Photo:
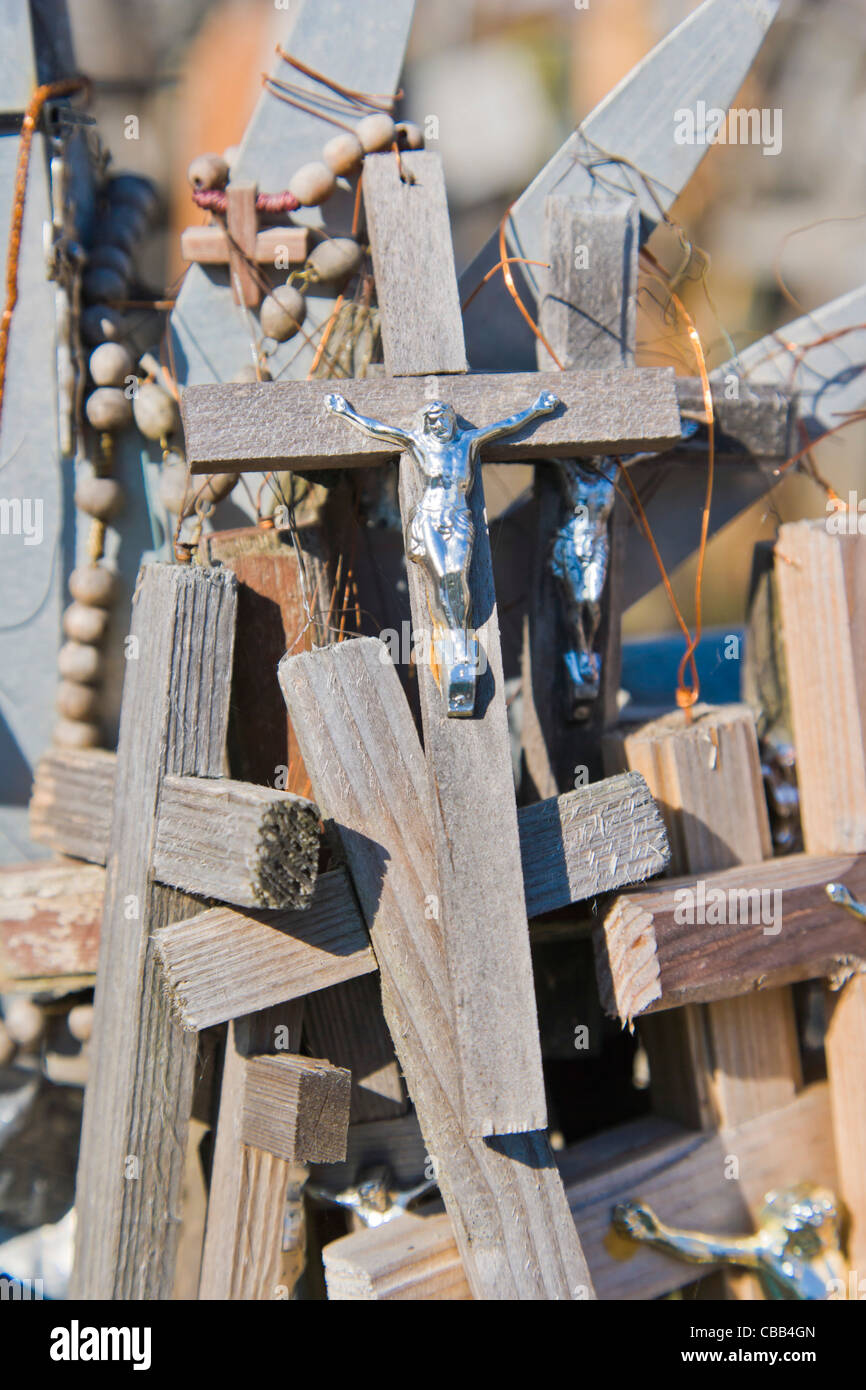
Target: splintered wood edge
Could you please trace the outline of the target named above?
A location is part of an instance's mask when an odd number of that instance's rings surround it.
[[[595,928],[593,935],[599,991],[603,1008],[611,1016],[618,1017],[632,1032],[634,1018],[662,996],[660,972],[652,914],[636,900],[623,896],[617,899],[601,926]]]

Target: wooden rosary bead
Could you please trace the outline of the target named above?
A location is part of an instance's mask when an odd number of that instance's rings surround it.
[[[64,611],[62,625],[64,634],[71,640],[87,644],[95,644],[101,641],[107,628],[109,615],[105,609],[99,608],[73,601]]]
[[[83,1043],[89,1041],[93,1031],[94,1009],[93,1004],[79,1004],[70,1009],[66,1019],[68,1029],[73,1038]]]
[[[235,473],[222,473],[209,476],[206,481],[200,477],[195,480],[197,484],[195,491],[196,496],[206,503],[215,504],[229,496],[238,482],[239,474]]]
[[[122,210],[122,215],[115,215],[99,230],[97,244],[101,246],[108,246],[120,249],[126,254],[131,255],[142,236],[146,227],[146,220],[133,208]]]
[[[374,113],[362,119],[356,128],[356,134],[366,154],[388,149],[394,143],[396,128],[393,119],[385,113]]]
[[[82,282],[83,291],[86,297],[92,301],[123,299],[126,293],[127,285],[126,279],[115,270],[107,266],[101,266],[96,268],[88,269],[84,274]]]
[[[122,388],[128,375],[132,374],[134,365],[132,355],[125,346],[118,342],[107,342],[96,347],[89,359],[90,375],[98,387],[111,387]]]
[[[265,365],[261,366],[258,374],[256,368],[252,363],[248,363],[239,369],[231,378],[232,382],[241,383],[255,383],[259,381],[263,382],[272,381],[271,373]]]
[[[111,603],[115,594],[117,581],[115,572],[102,565],[91,564],[78,567],[71,572],[68,585],[72,598],[81,603],[101,608],[107,608]]]
[[[111,478],[93,476],[83,478],[78,482],[75,492],[75,505],[84,513],[100,521],[108,521],[118,514],[123,504],[123,492],[119,483]]]
[[[396,129],[396,134],[398,146],[401,150],[418,150],[424,148],[424,133],[420,126],[412,122],[405,121],[397,124]]]
[[[275,289],[263,300],[260,311],[260,321],[263,334],[279,342],[288,341],[298,332],[306,317],[306,303],[304,297],[294,286],[285,285]]]
[[[217,190],[225,188],[229,177],[229,164],[225,158],[215,153],[206,153],[195,158],[189,166],[187,173],[188,180],[192,188],[197,191],[208,190]]]
[[[97,709],[99,697],[98,692],[94,686],[63,680],[58,686],[55,699],[55,708],[63,718],[76,722],[86,722],[91,720]]]
[[[85,412],[90,423],[97,432],[112,432],[124,428],[132,422],[133,414],[133,405],[121,389],[114,387],[99,387],[86,399]]]
[[[56,746],[69,749],[85,749],[98,747],[100,743],[100,729],[96,723],[65,719],[61,718],[54,726],[52,737]]]
[[[313,275],[314,279],[324,282],[337,282],[344,281],[357,272],[363,260],[363,249],[355,239],[347,237],[336,237],[321,241],[308,256],[306,265]]]
[[[4,1020],[7,1032],[14,1042],[25,1048],[31,1048],[37,1044],[44,1033],[46,1020],[43,1011],[33,1000],[21,997],[11,999],[5,1009]]]
[[[80,320],[80,325],[83,338],[88,344],[93,345],[108,341],[116,341],[122,336],[123,322],[120,313],[107,305],[93,304],[83,310]]]
[[[70,640],[60,648],[58,655],[58,672],[63,679],[88,684],[96,683],[101,676],[103,667],[103,656],[98,648]]]
[[[289,181],[288,190],[297,198],[302,206],[316,206],[326,201],[336,189],[336,178],[332,169],[322,162],[311,162],[298,169]]]
[[[167,511],[175,516],[180,516],[188,499],[190,506],[196,490],[196,480],[191,480],[187,464],[176,456],[174,460],[165,461],[160,471],[158,489],[160,500]]]
[[[9,1033],[4,1021],[0,1018],[0,1067],[6,1066],[12,1059],[16,1050],[16,1045],[14,1040]]]
[[[223,151],[222,158],[228,166],[230,172],[240,152],[240,147],[237,143],[229,146]]]
[[[143,382],[134,393],[132,407],[136,425],[147,438],[158,441],[173,433],[178,427],[179,422],[176,402],[173,397],[155,382]]]
[[[326,143],[322,151],[323,160],[336,176],[347,176],[356,172],[363,162],[364,149],[359,139],[354,133],[347,131],[338,134]]]

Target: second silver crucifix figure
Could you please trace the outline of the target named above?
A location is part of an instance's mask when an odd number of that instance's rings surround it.
[[[425,476],[424,493],[409,517],[406,542],[409,559],[423,566],[430,581],[434,631],[432,652],[449,717],[467,717],[473,714],[478,667],[478,641],[471,629],[471,601],[469,577],[475,531],[468,499],[480,448],[487,442],[515,432],[536,418],[553,412],[561,402],[553,393],[544,390],[529,409],[484,427],[460,426],[454,407],[443,401],[430,401],[422,411],[416,428],[410,431],[359,415],[341,394],[333,393],[324,398],[328,409],[373,438],[389,442],[412,455]]]

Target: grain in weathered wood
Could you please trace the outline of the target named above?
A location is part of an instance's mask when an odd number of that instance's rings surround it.
[[[314,1055],[325,1056],[336,1065],[349,1068],[352,1079],[351,1121],[354,1128],[364,1122],[380,1121],[405,1114],[409,1103],[383,1013],[378,980],[367,975],[355,978],[308,996],[305,1012],[304,1034],[306,1047]]]
[[[112,816],[117,754],[97,749],[84,751],[51,749],[41,757],[36,766],[30,804],[30,834],[32,839],[59,853],[98,864],[105,864]]]
[[[753,713],[746,706],[735,705],[714,709],[698,705],[689,724],[681,712],[665,716],[619,739],[626,764],[644,774],[665,821],[672,848],[672,872],[679,874],[724,869],[735,864],[752,865],[768,858],[772,849]],[[671,1018],[650,1021],[641,1032],[649,1055],[655,1102],[663,1113],[684,1123],[720,1126],[737,1124],[765,1111],[779,1108],[793,1097],[802,1081],[792,996],[788,990],[769,990],[758,998],[720,999],[701,1015],[685,1008]]]
[[[365,207],[380,314],[385,367],[390,376],[422,376],[432,373],[463,373],[467,365],[444,179],[440,156],[424,150],[401,154],[399,163],[392,153],[369,156],[365,161],[363,185]]]
[[[304,1004],[298,1001],[279,1005],[233,1021],[229,1027],[224,1058],[199,1291],[200,1300],[269,1300],[277,1296],[277,1288],[283,1281],[282,1221],[295,1169],[283,1159],[248,1145],[243,1136],[243,1107],[248,1057],[273,1051],[278,1040],[295,1049],[299,1044]]]
[[[301,911],[251,912],[245,915],[230,908],[215,908],[153,934],[173,1008],[185,1029],[197,1030],[311,993],[376,970],[376,962],[347,872],[342,867],[319,876],[310,906]]]
[[[866,935],[861,924],[847,911],[828,900],[826,884],[842,881],[859,900],[866,894],[866,856],[823,857],[799,854],[689,879],[679,879],[620,895],[595,933],[600,990],[604,1007],[627,1023],[642,1013],[694,1003],[730,999],[809,978],[838,977],[862,967],[866,958]],[[693,904],[695,922],[687,920]]]
[[[195,1039],[173,1021],[152,939],[153,930],[189,912],[189,899],[154,882],[150,870],[153,818],[165,774],[215,776],[223,768],[237,585],[232,575],[193,568],[155,565],[142,570],[130,628],[138,643],[138,659],[128,661],[116,772],[124,796],[114,798],[96,995],[92,1071],[86,1094],[76,1201],[79,1216],[72,1287],[79,1298],[167,1298],[171,1295],[178,1227],[178,1205],[195,1062]]]
[[[430,799],[438,883],[435,910],[441,934],[452,994],[464,1124],[470,1134],[502,1134],[546,1129],[547,1116],[522,870],[498,620],[482,481],[477,475],[470,499],[475,535],[469,578],[472,625],[480,648],[486,655],[486,669],[479,676],[472,719],[449,718],[432,664],[419,664],[417,670],[426,757],[432,793]],[[425,574],[410,562],[407,572],[414,633],[432,650],[433,634]],[[424,484],[417,467],[407,454],[400,464],[400,507],[405,524],[421,496]]]
[[[461,1124],[460,1083],[449,982],[439,926],[428,907],[436,885],[426,763],[399,682],[378,641],[362,639],[283,660],[279,677],[323,814],[333,815],[370,931],[381,973],[385,1014],[457,1236],[475,1296],[495,1298],[590,1297],[591,1286],[546,1137],[540,1133],[504,1136],[486,1142],[467,1135]]]
[[[320,836],[318,808],[310,801],[287,792],[221,778],[207,779],[169,777],[164,780],[160,795],[153,858],[153,875],[161,882],[207,898],[214,898],[238,906],[274,908],[302,908],[311,901],[317,875]]]
[[[280,1053],[272,1056],[251,1056],[246,1060],[241,1130],[244,1143],[261,1149],[289,1162],[331,1163],[343,1160],[346,1155],[350,1103],[351,1075],[346,1069],[333,1066],[325,1060]]]
[[[829,1097],[825,1083],[809,1087],[784,1107],[729,1128],[698,1135],[654,1118],[635,1121],[563,1150],[558,1157],[573,1218],[580,1229],[597,1295],[604,1300],[643,1300],[661,1297],[695,1280],[700,1271],[691,1265],[619,1238],[611,1230],[611,1212],[618,1201],[639,1198],[649,1203],[663,1219],[675,1225],[727,1234],[748,1233],[766,1192],[799,1182],[807,1169],[813,1182],[835,1186],[836,1164],[830,1129]],[[323,1253],[330,1300],[416,1299],[450,1300],[472,1298],[448,1215],[407,1216],[381,1228],[354,1233],[328,1244]],[[738,1156],[739,1178],[726,1177],[730,1156]]]
[[[518,822],[527,912],[531,917],[613,890],[624,875],[632,884],[661,872],[670,860],[670,851],[663,819],[642,775],[630,771],[518,810]]]
[[[863,536],[831,533],[831,519],[840,528],[845,516],[781,526],[776,549],[776,571],[797,766],[797,778],[805,848],[812,853],[861,852],[866,846],[866,643],[863,626],[866,615],[866,541]],[[841,1190],[851,1221],[848,1255],[852,1268],[861,1270],[866,1262],[866,1096],[861,1082],[866,1059],[866,980],[861,972],[848,981],[832,1004],[826,1049]],[[845,885],[862,902],[852,878],[844,878]]]
[[[338,1191],[355,1184],[366,1170],[378,1167],[387,1168],[398,1187],[405,1190],[418,1184],[430,1175],[430,1163],[417,1116],[413,1111],[388,1118],[349,1124],[346,1155],[342,1162],[311,1168],[311,1177],[330,1190]],[[304,1007],[309,1010],[309,999]]]
[[[481,456],[487,460],[524,462],[535,457],[615,454],[672,447],[680,438],[680,422],[673,375],[669,368],[631,371],[519,373],[506,377],[485,375],[363,380],[353,381],[344,393],[360,413],[409,429],[430,395],[449,401],[458,413],[480,427],[531,405],[541,390],[555,391],[565,407],[516,433],[485,446]],[[182,402],[187,454],[193,473],[301,467],[305,469],[371,466],[395,457],[394,447],[365,437],[325,409],[322,398],[335,388],[332,380],[306,382],[204,385],[187,388]]]
[[[67,976],[85,976],[96,971],[105,879],[104,871],[96,866],[65,863],[42,862],[0,869],[0,985],[18,980]]]

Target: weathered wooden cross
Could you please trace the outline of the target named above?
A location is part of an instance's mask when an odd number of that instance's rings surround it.
[[[433,667],[419,666],[426,755],[436,795],[436,843],[441,921],[454,993],[464,1092],[464,1117],[470,1133],[493,1134],[545,1128],[546,1117],[523,898],[497,621],[481,480],[477,478],[469,499],[476,538],[469,565],[460,578],[467,587],[473,628],[488,667],[479,680],[473,719],[448,718]],[[407,431],[425,407],[440,399],[478,427],[530,406],[544,389],[553,390],[563,405],[540,423],[492,442],[481,454],[499,458],[549,457],[564,453],[634,452],[640,446],[663,447],[679,437],[679,418],[672,376],[665,371],[480,377],[467,376],[442,172],[435,155],[413,154],[402,161],[414,181],[404,182],[396,159],[378,155],[366,161],[364,189],[388,371],[404,373],[398,379],[355,383],[351,403],[360,414]],[[395,456],[395,443],[364,437],[326,409],[327,384],[311,382],[250,389],[240,386],[190,388],[184,406],[188,458],[194,471],[383,463]],[[415,564],[408,566],[415,642],[435,651],[431,600]],[[406,527],[424,492],[424,483],[406,453],[401,476],[401,509]],[[482,846],[477,831],[481,797],[488,841]],[[417,245],[427,248],[419,262]]]
[[[226,203],[225,226],[215,224],[188,227],[181,235],[181,254],[184,260],[203,265],[227,265],[234,302],[256,308],[262,296],[261,281],[252,268],[257,265],[274,267],[280,258],[281,269],[304,264],[309,249],[309,233],[306,228],[282,225],[259,228],[256,201],[258,189],[256,184],[247,180],[238,180],[229,184],[225,191]]]

